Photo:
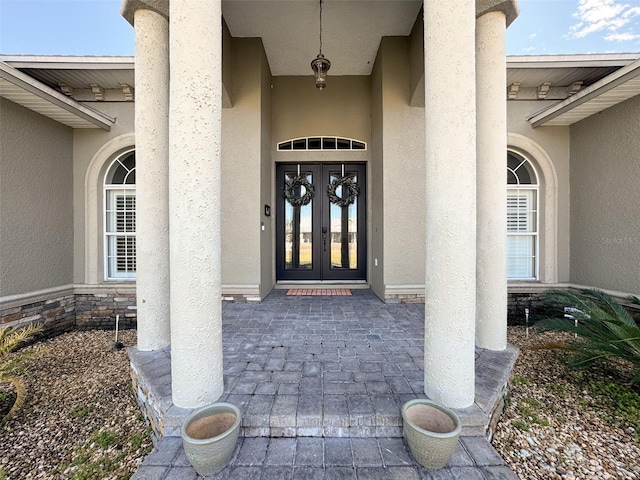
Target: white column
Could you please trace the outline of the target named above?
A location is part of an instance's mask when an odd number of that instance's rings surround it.
[[[136,47],[135,64],[136,96],[135,109],[136,161],[136,201],[137,297],[138,349],[148,351],[162,348],[170,345],[169,279],[169,232],[168,169],[169,50],[168,19],[151,10],[139,9],[134,13]]]
[[[221,66],[222,49],[221,0],[170,0],[170,54],[171,76],[170,101],[170,221],[171,273],[171,358],[173,403],[179,407],[194,408],[217,400],[223,392],[221,297],[220,218],[221,184],[220,180],[222,91]]]
[[[506,18],[504,12],[490,12],[478,18],[476,26],[477,146],[477,287],[476,342],[479,347],[495,350],[506,349],[507,321],[506,227],[506,142],[507,132],[505,88],[506,82],[506,67],[505,44]]]
[[[475,0],[457,0],[452,2],[424,1],[425,44],[426,223],[425,360],[425,394],[433,400],[453,408],[467,407],[474,402],[475,352],[476,188],[475,33]]]

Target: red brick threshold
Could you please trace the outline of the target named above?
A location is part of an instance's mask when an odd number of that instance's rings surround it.
[[[288,296],[351,296],[351,289],[289,289],[286,294]]]

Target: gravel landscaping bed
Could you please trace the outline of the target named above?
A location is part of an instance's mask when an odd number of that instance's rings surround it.
[[[109,331],[83,331],[68,333],[23,349],[16,354],[25,356],[27,400],[15,417],[0,426],[0,479],[123,479],[131,477],[152,445],[149,434],[130,387],[129,362],[125,350],[109,351],[114,342],[114,333]],[[135,344],[135,330],[120,332],[120,341],[127,347]]]
[[[551,343],[561,343],[571,337],[561,333],[537,333],[531,328],[527,339],[524,327],[509,327],[509,342],[519,347],[521,351],[513,373],[510,398],[494,435],[493,445],[521,479],[640,479],[640,414],[638,397],[633,394],[622,401],[629,412],[616,410],[612,402],[621,395],[617,389],[603,386],[610,383],[630,385],[628,381],[628,369],[603,367],[578,370],[569,369],[563,361],[564,352],[539,347]]]
[[[28,398],[25,405],[13,419],[0,426],[0,479],[127,479],[135,471],[151,448],[149,432],[139,411],[130,387],[129,364],[125,350],[111,351],[113,332],[85,331],[68,333],[21,350],[18,355],[28,355],[25,361]],[[608,403],[611,395],[602,387],[593,386],[626,379],[621,369],[571,370],[566,367],[559,352],[536,348],[545,343],[562,341],[567,335],[554,333],[538,334],[531,330],[528,339],[523,328],[509,327],[509,341],[522,350],[515,368],[510,398],[494,435],[493,445],[521,479],[640,479],[640,424],[630,424],[627,416],[618,414]],[[135,345],[135,331],[121,332],[120,340],[127,346]],[[4,391],[11,394],[9,386],[3,383],[0,393]]]

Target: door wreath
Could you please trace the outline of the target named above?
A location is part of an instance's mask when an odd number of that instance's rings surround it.
[[[304,206],[310,203],[314,194],[314,187],[307,179],[305,175],[297,175],[288,180],[285,181],[284,192],[284,196],[289,203],[293,206]],[[299,187],[304,187],[305,194],[301,195],[297,194]]]
[[[328,194],[331,203],[341,207],[346,207],[354,203],[359,194],[359,189],[358,185],[354,180],[352,176],[343,176],[334,179],[328,186]],[[339,197],[336,192],[339,187],[342,187],[341,194]]]

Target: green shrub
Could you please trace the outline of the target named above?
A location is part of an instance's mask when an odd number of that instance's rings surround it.
[[[539,330],[564,331],[576,334],[575,339],[570,341],[563,347],[573,354],[570,364],[574,367],[582,367],[600,361],[623,360],[630,363],[633,382],[640,382],[640,329],[626,309],[604,292],[586,289],[579,292],[564,290],[550,290],[544,294],[543,301],[552,308],[553,318],[546,318],[536,325]],[[563,317],[565,305],[575,309],[571,314],[577,320],[577,324]],[[640,303],[634,296],[632,301]]]

